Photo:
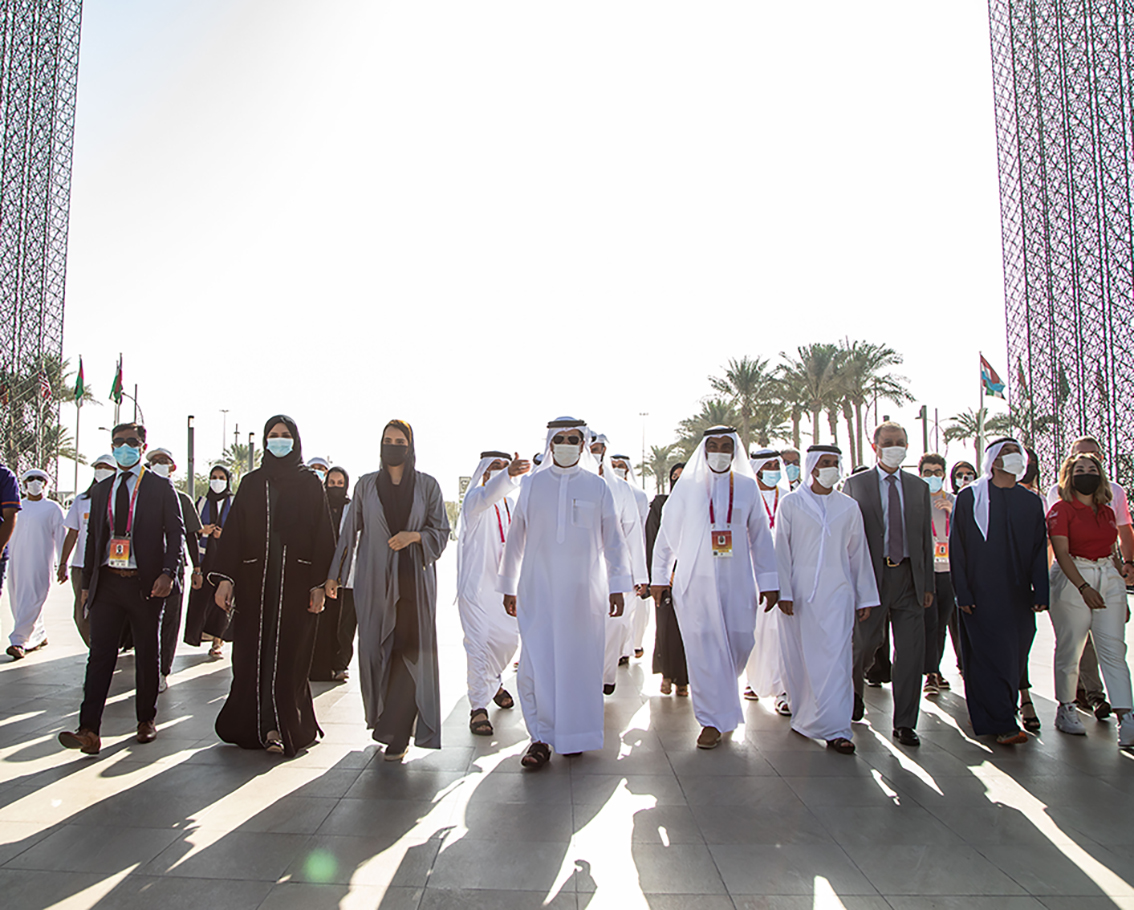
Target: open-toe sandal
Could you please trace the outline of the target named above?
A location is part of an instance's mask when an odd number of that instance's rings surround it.
[[[852,740],[843,737],[839,737],[832,740],[827,741],[827,748],[842,754],[853,754],[855,751],[855,746]]]
[[[507,690],[501,688],[493,698],[494,703],[499,707],[503,709],[510,709],[514,707],[514,702],[513,698]]]
[[[539,770],[550,761],[551,755],[551,750],[548,744],[537,742],[533,742],[521,760],[522,767],[527,770]]]
[[[483,736],[491,736],[494,732],[494,728],[488,718],[487,710],[483,708],[475,709],[470,712],[470,730],[474,735]]]
[[[1037,732],[1041,730],[1042,724],[1035,711],[1034,704],[1030,701],[1026,701],[1021,704],[1020,709],[1021,720],[1023,728],[1029,732]]]

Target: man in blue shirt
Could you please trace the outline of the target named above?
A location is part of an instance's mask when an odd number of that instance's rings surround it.
[[[0,592],[2,592],[4,579],[8,562],[8,554],[7,545],[15,528],[16,514],[21,508],[21,499],[17,480],[13,472],[4,465],[0,463]]]

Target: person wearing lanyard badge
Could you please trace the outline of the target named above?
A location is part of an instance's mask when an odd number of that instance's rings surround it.
[[[933,604],[925,613],[925,680],[923,692],[927,696],[936,696],[941,690],[950,688],[940,672],[940,664],[947,629],[956,605],[950,571],[948,543],[954,495],[944,489],[946,477],[946,461],[936,452],[922,455],[918,465],[919,476],[929,485],[931,506],[931,531],[933,536],[935,593]]]
[[[117,659],[118,646],[124,626],[130,625],[135,647],[137,741],[150,743],[157,737],[155,722],[159,675],[159,623],[163,603],[172,591],[173,579],[180,564],[184,527],[176,491],[166,479],[147,471],[142,463],[146,434],[144,426],[130,423],[117,425],[112,432],[112,453],[119,469],[115,476],[99,482],[91,493],[90,517],[84,561],[81,599],[91,622],[91,639],[78,730],[59,733],[60,744],[93,755],[101,749],[100,730],[102,715]]]
[[[774,545],[752,469],[735,428],[716,427],[707,429],[665,506],[653,556],[651,592],[658,602],[669,587],[685,647],[695,717],[702,726],[697,748],[712,749],[744,720],[738,683],[754,644],[756,613],[762,600],[767,610],[775,606],[779,594]]]

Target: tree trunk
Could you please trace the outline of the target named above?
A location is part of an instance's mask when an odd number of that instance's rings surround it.
[[[857,456],[857,450],[854,433],[854,429],[851,410],[849,402],[844,402],[843,412],[847,427],[850,452],[850,459],[853,467],[858,465],[860,462]]]
[[[856,425],[857,447],[860,454],[860,463],[865,463],[863,428],[863,402],[856,400],[854,404]]]
[[[801,412],[797,410],[792,410],[792,435],[793,447],[798,450],[800,449],[801,423]]]
[[[820,411],[820,407],[813,407],[812,412],[812,444],[816,445],[820,444],[819,429]]]

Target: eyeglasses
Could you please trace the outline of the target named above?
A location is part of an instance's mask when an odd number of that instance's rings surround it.
[[[124,438],[120,437],[116,437],[112,439],[112,445],[115,447],[119,447],[125,445],[136,448],[142,445],[142,441],[135,437]]]
[[[956,476],[956,480],[957,480],[963,483],[975,481],[977,475],[970,473],[963,473]]]
[[[563,444],[578,445],[581,441],[581,435],[571,435],[567,436],[557,435],[552,438],[552,443],[558,445]]]

